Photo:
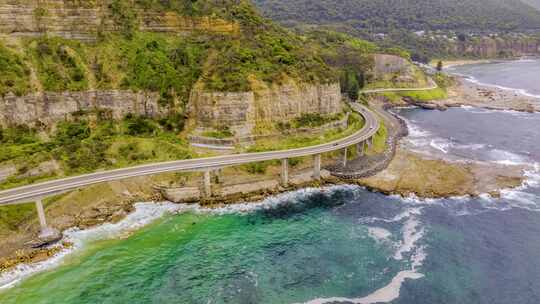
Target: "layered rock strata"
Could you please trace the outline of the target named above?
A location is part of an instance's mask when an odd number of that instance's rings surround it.
[[[70,118],[74,114],[82,112],[103,110],[114,119],[120,119],[129,114],[133,114],[151,117],[158,117],[166,113],[166,109],[159,106],[159,94],[155,93],[146,93],[127,91],[109,90],[111,91],[56,92],[51,92],[37,93],[19,97],[12,94],[9,94],[4,97],[0,97],[0,125],[5,126],[21,124],[35,125],[37,123],[48,125]]]
[[[193,91],[190,100],[190,116],[197,121],[198,131],[213,130],[218,130],[226,126],[238,137],[252,135],[257,125],[263,125],[289,121],[304,114],[317,113],[324,115],[333,115],[343,112],[343,103],[339,84],[301,84],[293,82],[289,82],[281,85],[272,85],[256,91],[235,93],[224,93]]]

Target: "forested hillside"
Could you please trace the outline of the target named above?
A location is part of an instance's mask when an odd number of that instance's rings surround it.
[[[398,52],[381,49],[370,43],[345,35],[328,32],[297,34],[276,24],[260,15],[251,2],[242,0],[200,0],[196,1],[120,0],[83,1],[61,0],[15,2],[8,0],[0,0],[0,174],[0,189],[56,176],[69,175],[154,161],[163,161],[196,156],[188,144],[188,135],[194,134],[213,138],[228,137],[265,131],[263,122],[278,120],[285,122],[318,113],[319,108],[299,104],[310,97],[317,101],[322,99],[329,112],[341,110],[340,80],[343,92],[354,98],[369,75],[374,52]],[[279,112],[281,99],[291,108],[283,115]],[[265,98],[264,102],[254,101],[256,89],[257,98]],[[291,99],[292,91],[299,98]],[[263,126],[255,130],[256,123]]]
[[[356,28],[368,29],[372,31],[384,32],[390,29],[403,28],[414,30],[501,30],[534,29],[540,28],[540,12],[532,8],[529,4],[539,4],[537,0],[449,0],[445,1],[435,0],[345,0],[341,1],[325,0],[254,0],[267,16],[285,23],[294,23],[298,22],[316,24],[345,23]]]

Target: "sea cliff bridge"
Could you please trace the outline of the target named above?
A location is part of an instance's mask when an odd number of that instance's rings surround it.
[[[365,107],[354,102],[351,107],[364,118],[365,123],[362,129],[351,135],[335,141],[319,145],[288,150],[265,152],[237,154],[157,163],[100,172],[65,178],[0,191],[0,206],[35,202],[43,237],[54,232],[47,226],[42,200],[46,197],[70,191],[94,184],[124,179],[133,177],[180,171],[187,172],[204,172],[204,191],[205,195],[211,195],[211,172],[227,167],[249,163],[273,160],[281,160],[281,183],[286,186],[289,178],[289,170],[288,159],[298,157],[313,156],[313,179],[321,179],[321,154],[339,150],[343,150],[343,165],[347,164],[347,149],[357,144],[363,152],[364,145],[372,143],[373,136],[377,133],[380,124],[376,115]]]

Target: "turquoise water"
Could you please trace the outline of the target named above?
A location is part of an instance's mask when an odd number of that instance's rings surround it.
[[[0,303],[307,303],[366,303],[431,304],[435,303],[530,304],[540,303],[540,152],[540,114],[480,110],[472,108],[457,108],[442,113],[408,109],[401,112],[411,126],[411,135],[402,143],[412,149],[453,159],[457,158],[501,164],[510,163],[527,165],[527,182],[519,189],[504,191],[500,199],[486,197],[432,200],[404,199],[369,192],[359,187],[339,186],[323,189],[308,189],[271,198],[261,203],[214,210],[188,209],[170,204],[138,204],[136,212],[119,225],[106,225],[93,231],[69,233],[82,247],[66,257],[60,265],[32,276],[0,292]],[[168,214],[127,237],[120,231],[133,229],[134,224],[160,215],[163,211],[180,209],[180,214]]]
[[[0,296],[1,303],[261,303],[286,303],[301,302],[328,295],[355,296],[359,294],[366,294],[387,284],[398,271],[408,267],[408,262],[389,258],[394,250],[390,240],[385,244],[369,236],[368,226],[358,222],[360,208],[351,212],[339,209],[352,207],[347,203],[359,199],[359,190],[345,188],[324,193],[315,192],[306,197],[293,196],[282,201],[279,207],[242,214],[216,215],[190,212],[168,216],[126,239],[97,242],[75,257],[69,259],[66,264],[52,271],[36,275]]]

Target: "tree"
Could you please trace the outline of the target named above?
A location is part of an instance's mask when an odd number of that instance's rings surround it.
[[[438,61],[437,65],[436,67],[437,71],[441,72],[443,69],[443,63],[442,61]]]
[[[351,100],[355,101],[359,98],[359,94],[360,86],[358,82],[358,78],[355,72],[351,70],[349,70],[347,79],[348,79],[347,86],[347,93],[348,95]]]

